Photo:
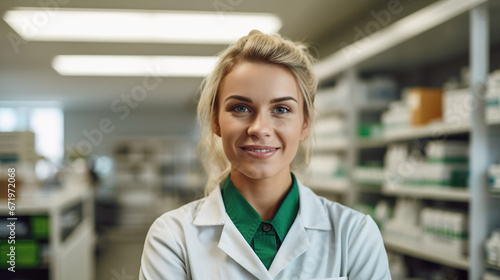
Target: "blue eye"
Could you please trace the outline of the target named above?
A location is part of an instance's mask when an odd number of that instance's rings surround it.
[[[291,111],[290,110],[290,109],[286,107],[280,106],[278,107],[277,107],[273,109],[273,113],[281,115],[281,114],[285,114]]]
[[[249,109],[245,106],[241,105],[237,105],[232,108],[232,111],[239,113],[244,113],[249,112]]]

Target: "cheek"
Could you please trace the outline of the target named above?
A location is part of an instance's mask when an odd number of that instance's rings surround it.
[[[227,142],[236,140],[242,132],[243,128],[243,126],[238,124],[237,122],[226,119],[228,118],[222,119],[220,119],[220,123],[219,121],[220,127],[221,137],[224,145],[229,144]]]
[[[278,132],[281,136],[283,142],[290,144],[288,145],[294,145],[300,141],[301,135],[301,131],[302,131],[300,122],[297,122],[292,125],[289,123],[282,122],[284,123],[277,123],[276,128],[277,134]]]

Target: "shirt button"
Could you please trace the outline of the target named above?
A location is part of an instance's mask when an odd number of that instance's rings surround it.
[[[272,226],[270,224],[266,223],[264,223],[262,227],[262,230],[265,232],[269,232],[272,228]]]

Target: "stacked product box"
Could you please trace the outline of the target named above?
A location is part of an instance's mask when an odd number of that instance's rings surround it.
[[[383,127],[381,123],[368,123],[364,122],[366,123],[360,123],[358,129],[358,135],[360,139],[364,138],[365,139],[373,139],[382,138],[384,135],[383,131]]]
[[[312,176],[315,180],[322,181],[347,180],[347,175],[346,168],[344,162],[345,162],[340,156],[336,155],[315,155],[311,157],[310,170],[312,170]]]
[[[9,162],[32,161],[37,160],[38,156],[35,151],[35,134],[31,131],[21,131],[17,132],[0,132],[0,162]]]
[[[384,223],[383,228],[383,236],[391,241],[414,246],[418,246],[421,242],[421,231],[418,223],[421,206],[420,202],[416,200],[402,198],[398,198],[393,211],[394,215],[391,219]]]
[[[342,143],[347,143],[347,135],[345,121],[339,116],[329,116],[318,120],[315,129],[316,143],[317,147],[323,147],[331,145],[329,144]]]
[[[474,102],[473,98],[477,98],[478,95],[473,92],[468,87],[464,88],[450,89],[444,92],[443,103],[443,122],[459,126],[462,125],[470,125],[471,112],[474,108]],[[489,74],[485,98],[486,108],[486,119],[491,122],[492,121],[500,121],[500,70],[497,70]]]
[[[411,127],[411,116],[409,108],[406,102],[404,101],[395,101],[390,103],[387,111],[383,113],[381,119],[383,127],[384,132],[389,133],[392,131],[396,131],[402,129],[406,129]]]
[[[461,258],[468,254],[468,223],[467,216],[464,212],[456,211],[444,210],[436,208],[423,208],[420,214],[420,217],[422,233],[422,245],[426,251],[431,252],[438,253],[441,255],[457,258]]]
[[[384,157],[384,181],[383,188],[387,190],[392,190],[396,188],[401,187],[406,174],[405,169],[409,163],[408,158],[408,144],[390,144]]]
[[[472,96],[469,88],[463,88],[461,89],[457,89],[447,90],[444,92],[443,103],[443,121],[448,124],[456,126],[462,126],[470,124],[471,114],[471,109],[470,105]]]
[[[386,104],[391,101],[395,100],[397,97],[397,88],[398,88],[396,80],[390,77],[386,76],[376,76],[369,79],[357,81],[356,95],[358,104],[362,106],[367,105],[367,106],[375,104]]]
[[[385,76],[376,76],[367,80],[356,79],[355,83],[356,89],[355,100],[352,100],[350,94],[353,92],[349,81],[344,78],[339,79],[335,85],[331,87],[318,90],[318,92],[315,98],[315,106],[320,113],[331,111],[334,108],[345,107],[345,105],[353,106],[349,103],[353,101],[360,106],[366,106],[386,104],[391,101],[395,100],[397,97],[397,83],[395,79]]]
[[[426,157],[425,162],[420,163],[413,173],[409,175],[405,183],[406,186],[417,187],[440,188],[466,188],[468,181],[468,143],[459,141],[430,141],[425,148]]]
[[[500,192],[500,164],[494,164],[490,166],[488,170],[488,174],[490,185],[490,189],[494,192]]]
[[[411,118],[411,122],[412,126],[418,126],[427,124],[437,119],[441,119],[442,115],[442,89],[436,88],[417,87],[409,89],[407,93],[407,100],[410,110]]]
[[[382,122],[386,136],[390,136],[392,133],[404,128],[421,126],[442,118],[442,100],[443,96],[441,88],[433,88],[418,87],[406,89],[403,92],[401,101],[392,102],[389,106],[389,110],[382,114]]]
[[[486,99],[486,117],[488,121],[496,121],[500,120],[500,70],[496,70],[489,75],[487,92],[485,97]]]
[[[34,186],[39,185],[35,173],[35,164],[40,157],[35,150],[35,134],[31,131],[18,131],[16,132],[0,132],[0,194],[0,198],[6,198],[8,193],[6,189],[8,179],[6,169],[11,168],[18,170],[18,175],[16,181],[16,190],[19,191],[25,187],[22,186]]]
[[[315,106],[317,110],[321,113],[328,112],[332,110],[332,108],[338,108],[343,106],[348,103],[349,99],[349,87],[346,79],[339,79],[335,86],[327,88],[319,89],[315,97]]]
[[[482,279],[483,280],[500,280],[500,272],[488,271],[486,271],[483,276]]]
[[[500,229],[494,229],[490,236],[486,241],[485,244],[485,256],[486,262],[490,265],[497,267],[500,267]]]
[[[372,164],[358,165],[353,171],[353,178],[359,183],[380,186],[384,181],[384,169],[381,164],[373,163]]]

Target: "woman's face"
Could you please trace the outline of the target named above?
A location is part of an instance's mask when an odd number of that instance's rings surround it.
[[[290,71],[283,67],[271,64],[247,62],[243,62],[235,67],[222,81],[219,90],[219,110],[214,128],[215,133],[221,137],[225,154],[231,164],[231,172],[238,172],[251,179],[262,179],[271,178],[277,175],[289,176],[290,165],[298,150],[299,142],[307,138],[309,131],[309,125],[304,116],[303,107],[304,100],[294,76]]]

